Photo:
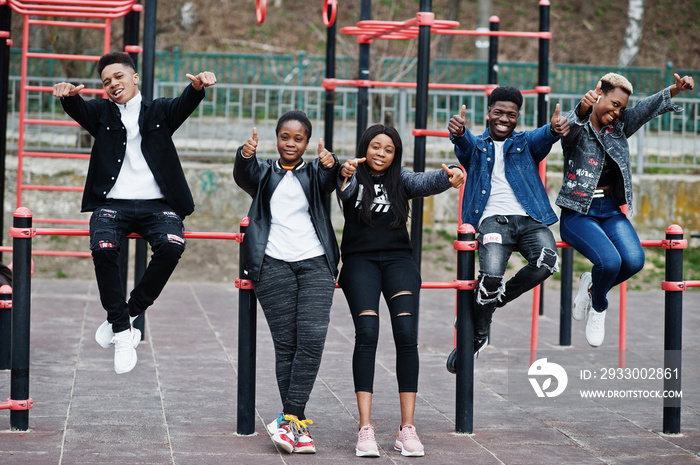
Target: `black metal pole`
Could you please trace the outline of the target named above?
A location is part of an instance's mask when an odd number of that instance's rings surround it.
[[[560,303],[560,320],[559,343],[562,346],[571,346],[571,337],[572,323],[571,319],[572,301],[572,287],[573,265],[573,258],[574,252],[571,247],[565,247],[561,249],[562,260],[561,263],[561,280]]]
[[[473,319],[475,290],[456,290],[457,319],[456,324],[457,332],[456,349],[456,393],[455,432],[471,434],[473,430],[474,384],[474,332]],[[475,277],[475,247],[464,250],[458,250],[457,279],[461,281],[473,281]],[[458,231],[458,240],[463,246],[474,242],[476,232],[470,224],[462,224]]]
[[[139,25],[140,15],[138,11],[131,11],[124,17],[123,42],[124,48],[131,45],[137,45],[139,41]],[[129,240],[122,242],[120,252],[119,263],[122,280],[123,291],[126,296],[127,289],[130,241]],[[141,315],[134,321],[133,326],[137,328],[141,331],[141,337],[143,341],[145,337],[144,325],[145,318]],[[139,54],[131,52],[129,54],[134,62],[138,71]],[[135,274],[135,283],[137,283],[142,275],[142,272],[137,279]]]
[[[30,339],[31,267],[32,236],[29,232],[32,227],[32,212],[25,207],[18,207],[14,214],[13,224],[16,231],[25,231],[25,233],[13,234],[13,295],[12,328],[11,381],[11,399],[17,401],[29,400]],[[22,431],[28,430],[29,410],[11,410],[10,415],[11,430]]]
[[[666,238],[670,246],[666,249],[665,266],[665,282],[673,284],[680,283],[680,287],[665,292],[664,361],[664,392],[669,393],[681,393],[682,316],[683,292],[685,288],[683,284],[683,249],[687,246],[683,239],[683,229],[677,225],[673,225],[666,229]],[[663,430],[665,434],[679,434],[681,421],[681,397],[670,396],[663,399]]]
[[[334,107],[335,93],[334,89],[326,89],[325,96],[324,131],[324,145],[329,151],[333,152],[334,117]],[[335,78],[336,48],[336,21],[327,28],[326,57],[326,78],[332,79]],[[332,14],[332,8],[329,3],[327,14],[330,19]]]
[[[11,333],[12,303],[12,289],[8,286],[4,285],[0,287],[0,370],[7,370],[11,368],[11,346],[12,342]]]
[[[415,123],[415,129],[427,129],[429,71],[430,67],[430,50],[431,24],[419,25],[417,77]],[[420,271],[421,265],[424,199],[420,197],[415,197],[412,202],[411,227],[411,239],[413,250],[413,258]],[[416,136],[414,147],[414,162],[413,170],[417,172],[425,172],[426,136]],[[420,0],[420,13],[430,13],[432,5],[431,0]]]
[[[368,101],[369,89],[365,86],[358,86],[357,101],[356,132],[356,149],[358,145],[361,137],[368,125]],[[359,56],[358,63],[359,67],[358,76],[358,80],[369,80],[370,72],[369,68],[370,62],[370,43],[361,43],[359,46]],[[361,5],[361,20],[371,20],[371,0],[362,0]],[[357,154],[358,158],[361,155]]]
[[[0,32],[6,33],[8,37],[0,37],[0,174],[0,204],[4,204],[4,199],[6,172],[6,146],[7,140],[6,136],[7,130],[9,90],[9,79],[10,47],[8,43],[11,26],[11,9],[8,4],[0,5]],[[0,308],[0,370],[10,369],[11,363],[11,304],[10,307]],[[4,215],[0,215],[0,245],[3,245],[4,231]],[[0,262],[3,256],[0,251]]]
[[[154,96],[154,81],[156,28],[157,8],[158,0],[145,0],[144,9],[144,40],[141,79],[142,86],[141,91],[145,99],[149,100],[153,100]],[[143,238],[137,238],[135,244],[134,281],[134,287],[139,283],[144,273],[147,266],[147,254],[148,244]],[[134,321],[134,327],[140,329],[142,334],[142,338],[145,338],[145,318],[139,318]]]
[[[0,204],[4,204],[5,181],[6,177],[6,141],[9,89],[9,76],[10,54],[9,36],[11,28],[11,8],[6,4],[0,6],[0,31],[8,37],[0,37],[0,172],[2,175],[0,178]],[[0,231],[4,231],[4,215],[0,215]],[[0,245],[3,245],[3,234],[0,234]],[[0,260],[2,260],[2,254],[0,251]]]
[[[247,282],[248,277],[244,275],[242,264],[244,259],[243,249],[239,247],[239,277],[241,284],[238,292],[239,296],[238,309],[239,318],[238,339],[238,367],[237,418],[237,433],[243,435],[250,435],[255,433],[255,399],[256,395],[255,384],[256,360],[256,298],[252,286],[242,284]],[[240,233],[245,233],[249,223],[249,218],[244,218],[240,224]]]
[[[125,48],[131,45],[138,45],[139,41],[139,27],[140,15],[138,11],[131,10],[124,18],[124,26],[123,43]],[[138,68],[139,54],[131,51],[129,54]],[[139,1],[135,2],[139,4]]]
[[[549,61],[548,57],[549,51],[549,39],[540,37],[539,41],[538,74],[538,86],[549,86]],[[548,106],[549,94],[538,93],[538,127],[545,125],[549,120],[547,112]],[[539,4],[540,6],[540,19],[539,32],[550,32],[550,23],[549,19],[550,11],[550,4],[549,0],[541,0]],[[544,315],[544,299],[545,287],[543,282],[540,286],[540,301],[539,314]],[[546,184],[546,171],[542,182]],[[546,159],[539,163],[546,163]]]
[[[498,84],[498,46],[499,40],[498,36],[490,36],[489,41],[488,68],[488,84]],[[489,27],[491,32],[499,31],[500,21],[497,16],[492,16],[489,21]]]

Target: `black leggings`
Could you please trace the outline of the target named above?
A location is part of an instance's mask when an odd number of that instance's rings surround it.
[[[339,282],[348,302],[355,327],[355,344],[353,356],[353,375],[356,392],[373,392],[376,350],[379,332],[379,296],[383,292],[390,314],[394,341],[396,348],[396,369],[399,392],[417,392],[419,361],[417,345],[417,317],[421,277],[416,264],[408,252],[388,252],[386,253],[358,254],[343,257],[343,267],[339,278]]]

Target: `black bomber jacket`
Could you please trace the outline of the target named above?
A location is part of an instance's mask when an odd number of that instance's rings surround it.
[[[205,94],[204,89],[197,91],[189,84],[178,98],[160,98],[150,101],[143,99],[139,116],[139,126],[142,138],[141,148],[145,159],[168,204],[183,219],[194,211],[194,202],[172,139],[172,135],[197,107]],[[124,158],[126,147],[126,130],[122,124],[120,111],[115,103],[107,99],[84,100],[79,94],[72,97],[60,98],[65,112],[93,136],[94,140],[83,194],[81,211],[92,211],[105,203],[107,194],[115,184]]]

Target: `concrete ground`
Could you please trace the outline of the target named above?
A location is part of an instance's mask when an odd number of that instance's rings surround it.
[[[685,292],[681,416],[681,434],[663,435],[663,400],[648,397],[664,389],[658,375],[663,375],[664,293],[659,290],[628,293],[627,352],[618,354],[618,295],[611,295],[605,344],[594,350],[585,343],[582,322],[573,322],[572,347],[558,347],[559,291],[545,291],[545,314],[540,318],[538,353],[530,354],[530,293],[495,313],[491,344],[476,359],[473,434],[455,434],[455,376],[445,370],[445,360],[453,346],[454,290],[423,290],[419,325],[420,377],[415,424],[426,450],[424,458],[405,458],[392,449],[399,418],[393,344],[386,310],[382,309],[382,326],[376,368],[373,419],[381,454],[380,458],[356,458],[354,451],[358,419],[351,373],[354,332],[343,294],[336,294],[323,362],[307,411],[318,452],[313,455],[288,454],[276,450],[263,426],[279,413],[281,406],[275,381],[272,346],[266,322],[258,310],[257,330],[256,431],[252,436],[237,436],[237,291],[231,284],[171,283],[147,314],[146,338],[137,349],[139,360],[133,372],[119,376],[113,372],[113,350],[103,349],[94,342],[94,331],[105,318],[93,281],[36,280],[32,283],[30,395],[34,401],[27,432],[10,432],[9,411],[0,412],[0,461],[2,465],[95,464],[350,464],[363,463],[386,464],[417,462],[436,464],[576,464],[699,464],[700,438],[700,340],[694,336],[700,324],[700,292]],[[539,398],[535,393],[535,382],[543,392],[552,392],[562,384],[527,372],[531,362],[545,358],[563,368],[568,377],[566,390],[559,396]],[[10,396],[10,371],[0,371],[0,400]],[[584,399],[582,391],[602,393],[614,398]]]

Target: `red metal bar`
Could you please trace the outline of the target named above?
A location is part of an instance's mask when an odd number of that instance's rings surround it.
[[[53,26],[64,27],[82,28],[97,29],[105,29],[105,23],[87,22],[79,22],[59,21],[53,20],[31,19],[27,19],[30,23],[30,25]]]
[[[82,192],[84,187],[74,186],[38,185],[22,184],[22,189],[27,190],[52,191],[75,192]]]
[[[48,92],[53,92],[53,86],[27,86],[26,89],[27,91]],[[84,88],[79,92],[82,94],[105,94],[105,90],[101,88],[99,89],[94,89]]]
[[[33,221],[34,223],[51,224],[64,224],[85,225],[89,225],[89,219],[76,219],[54,218],[34,218]]]
[[[450,137],[449,136],[449,131],[443,131],[423,129],[413,129],[412,131],[412,135],[417,137],[422,136]]]
[[[32,52],[27,52],[27,57],[31,58],[54,59],[66,60],[81,61],[98,61],[100,57],[98,56],[81,55],[61,54],[48,53]]]
[[[139,12],[143,7],[135,5],[136,0],[109,1],[81,0],[34,0],[30,2],[17,0],[8,0],[8,4],[13,10],[22,15],[72,17],[97,18],[108,19],[121,17],[133,10]]]
[[[45,158],[50,158],[73,159],[90,159],[90,154],[73,153],[57,152],[24,152],[24,157]]]
[[[33,119],[28,119],[24,118],[24,124],[42,125],[57,126],[80,126],[75,121],[69,120],[55,120]]]
[[[15,400],[8,398],[6,402],[0,403],[0,409],[19,410],[30,410],[33,406],[33,399],[30,398],[26,400]]]
[[[190,232],[186,231],[184,234],[185,238],[198,239],[212,239],[233,240],[238,242],[242,241],[242,233],[216,232]],[[54,235],[77,236],[89,236],[89,229],[57,228],[35,228],[35,235]],[[135,233],[128,235],[129,238],[137,238],[142,237]]]
[[[432,32],[437,34],[467,36],[484,36],[507,37],[532,38],[543,39],[552,39],[552,32],[529,32],[507,31],[490,31],[486,30],[482,31],[470,30],[440,29]]]
[[[449,289],[468,290],[472,290],[476,289],[477,281],[473,280],[468,281],[458,280],[456,279],[450,282],[422,282],[421,287],[423,289]]]

